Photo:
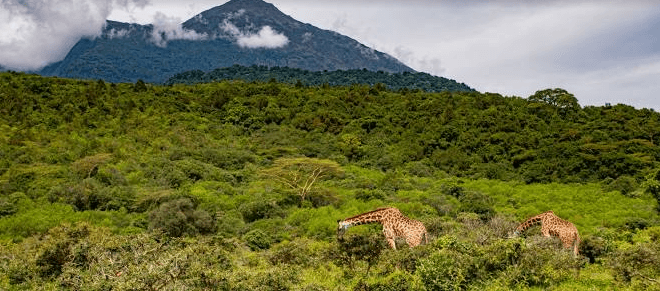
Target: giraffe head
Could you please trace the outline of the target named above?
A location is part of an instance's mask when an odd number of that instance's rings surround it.
[[[351,226],[350,223],[340,220],[338,220],[337,236],[339,240],[343,238],[343,235],[350,226]]]
[[[512,239],[512,238],[516,238],[520,236],[520,232],[517,230],[516,230],[512,232],[509,232],[507,238]]]

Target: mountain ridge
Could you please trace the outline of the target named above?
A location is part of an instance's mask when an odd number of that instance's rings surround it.
[[[74,46],[63,60],[47,66],[40,71],[42,75],[103,80],[113,82],[132,82],[141,79],[147,82],[162,83],[175,74],[192,70],[208,71],[237,64],[244,66],[292,67],[312,71],[362,69],[395,73],[416,71],[391,56],[370,48],[347,36],[300,22],[278,10],[274,5],[260,0],[234,0],[204,11],[174,27],[157,23],[145,25],[126,23],[108,20],[101,36],[92,39],[84,37]]]

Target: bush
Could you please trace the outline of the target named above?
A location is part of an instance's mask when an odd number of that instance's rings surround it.
[[[387,196],[386,195],[382,190],[378,189],[369,190],[363,189],[359,189],[355,194],[355,198],[359,200],[365,201],[376,200],[383,200]]]
[[[315,191],[313,191],[307,196],[307,200],[312,204],[312,206],[316,208],[331,205],[337,205],[340,201],[340,200],[334,191],[324,188],[320,188]]]
[[[594,263],[600,258],[604,256],[608,251],[608,244],[606,240],[601,237],[592,235],[590,236],[583,237],[580,243],[579,249],[579,253],[584,256],[588,259],[590,263]]]
[[[511,288],[528,287],[536,286],[541,287],[547,287],[558,284],[572,277],[582,264],[582,260],[578,258],[574,258],[572,252],[565,249],[554,239],[549,239],[541,236],[537,236],[527,240],[527,244],[522,244],[519,250],[512,255],[513,264],[509,266],[504,270],[502,275],[504,279]]]
[[[433,176],[435,172],[434,168],[428,165],[428,162],[418,161],[414,161],[405,164],[405,168],[406,168],[408,174],[411,175],[419,177],[429,177]]]
[[[276,245],[270,249],[270,252],[267,259],[274,265],[282,264],[289,265],[297,265],[306,266],[310,264],[312,260],[312,253],[310,250],[308,245],[311,241],[303,240],[296,240],[292,241],[286,241]]]
[[[0,197],[0,217],[1,217],[14,214],[17,210],[17,206],[13,202],[8,199],[4,197]]]
[[[266,201],[262,199],[257,199],[257,201],[246,203],[239,206],[239,210],[245,222],[249,223],[260,219],[280,217],[284,215],[280,207],[273,201]]]
[[[149,214],[150,224],[150,229],[159,229],[168,235],[174,237],[179,237],[184,235],[207,234],[215,231],[215,222],[211,216],[205,211],[201,210],[196,210],[192,202],[186,198],[175,200],[161,204],[159,208],[154,210]]]
[[[492,218],[495,214],[495,209],[491,206],[494,204],[491,198],[488,196],[479,192],[470,191],[465,193],[458,198],[461,204],[457,211],[464,212],[470,212],[478,214],[481,220],[486,221]]]
[[[433,253],[428,258],[422,259],[418,264],[416,274],[419,275],[427,290],[465,290],[469,284],[470,270],[473,263],[472,257],[453,250],[444,249]]]
[[[385,278],[380,278],[374,282],[367,282],[363,280],[359,281],[353,289],[355,291],[396,291],[419,290],[425,290],[416,283],[415,277],[408,273],[400,272],[396,272]]]
[[[229,280],[229,287],[225,290],[270,290],[285,291],[293,289],[291,285],[299,282],[298,273],[297,269],[291,268],[280,268],[275,267],[262,271],[258,271],[250,270],[237,273]]]
[[[416,272],[420,260],[428,257],[432,253],[432,248],[427,246],[420,246],[413,248],[406,248],[406,247],[387,253],[385,259],[388,264],[390,268],[394,268],[402,270],[412,274]]]
[[[452,181],[441,186],[441,190],[443,194],[451,196],[458,198],[462,196],[464,196],[463,195],[465,191],[464,187],[460,186],[463,182],[459,180],[457,181]]]
[[[615,251],[609,259],[609,264],[612,269],[613,274],[616,280],[628,284],[632,283],[643,289],[647,289],[650,287],[659,287],[655,284],[659,284],[656,278],[660,278],[660,243],[648,243],[636,244],[629,248]]]
[[[89,210],[94,210],[98,209],[105,210],[107,205],[114,197],[110,196],[104,189],[104,186],[99,183],[95,178],[85,178],[81,183],[73,185],[64,185],[55,187],[49,190],[48,194],[50,202],[63,202],[74,206],[76,210],[80,211]]]
[[[80,265],[86,264],[86,260],[83,252],[74,252],[73,250],[78,241],[87,237],[90,232],[88,224],[80,224],[74,227],[66,225],[52,229],[49,233],[49,237],[43,251],[36,259],[36,264],[39,268],[39,274],[43,277],[56,277],[61,274],[64,266],[68,263],[77,263]]]
[[[250,249],[254,251],[257,250],[261,250],[270,248],[270,247],[273,242],[272,238],[269,235],[258,229],[250,231],[243,236],[243,238],[246,242]]]
[[[606,190],[611,191],[619,191],[623,195],[629,197],[633,197],[633,194],[637,187],[637,183],[635,178],[626,175],[622,175],[608,185],[607,184]]]
[[[367,263],[367,274],[372,266],[379,260],[382,252],[386,247],[386,243],[381,234],[372,234],[368,235],[352,235],[346,236],[338,241],[335,249],[330,250],[330,256],[337,264],[347,266],[353,271],[355,271],[355,263],[358,261],[362,261]]]

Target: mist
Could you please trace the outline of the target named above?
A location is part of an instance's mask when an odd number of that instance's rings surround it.
[[[72,47],[83,37],[95,37],[100,35],[108,17],[113,9],[132,9],[136,7],[143,7],[149,4],[149,0],[2,0],[0,4],[0,57],[0,66],[10,69],[24,71],[31,71],[38,70],[51,63],[63,59]]]

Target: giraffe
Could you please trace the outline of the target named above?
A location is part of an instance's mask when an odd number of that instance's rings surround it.
[[[516,237],[520,235],[520,233],[526,230],[532,226],[541,223],[541,232],[544,237],[557,236],[562,241],[564,248],[569,248],[573,245],[573,252],[576,257],[580,253],[578,251],[580,240],[577,228],[570,222],[562,219],[554,214],[555,213],[551,210],[537,215],[530,218],[518,226],[511,237]]]
[[[424,237],[425,243],[428,243],[428,235],[425,227],[422,222],[408,218],[400,212],[398,208],[389,207],[385,208],[381,208],[338,221],[338,229],[337,234],[340,239],[348,228],[357,225],[375,223],[380,223],[383,227],[383,232],[388,243],[391,248],[396,250],[395,238],[402,237],[406,239],[407,244],[411,247],[418,246]]]

